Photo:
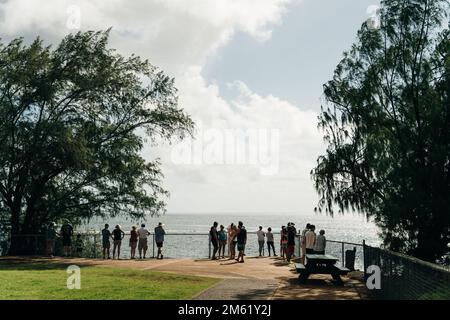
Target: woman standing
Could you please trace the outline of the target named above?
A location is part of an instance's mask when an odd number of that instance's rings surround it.
[[[135,259],[136,250],[138,241],[138,234],[136,230],[136,226],[133,226],[131,231],[130,234],[130,238],[129,245],[131,249],[131,259]]]
[[[125,233],[122,230],[120,225],[116,225],[115,229],[114,229],[112,234],[113,238],[113,260],[115,257],[115,253],[117,248],[117,258],[119,261],[120,257],[120,252],[121,242],[124,237],[125,237]]]
[[[236,250],[237,238],[236,240],[237,232],[237,228],[235,224],[233,223],[231,223],[230,227],[228,230],[229,251],[230,259],[229,257],[230,260],[235,259],[236,254]]]
[[[280,247],[280,255],[284,260],[287,255],[287,245],[288,239],[287,234],[287,230],[285,226],[282,226],[281,228]]]

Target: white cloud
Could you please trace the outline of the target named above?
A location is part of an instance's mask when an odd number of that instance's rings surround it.
[[[222,129],[275,129],[280,131],[279,158],[279,172],[272,176],[262,176],[256,167],[249,165],[174,165],[170,160],[170,148],[146,148],[149,158],[157,152],[163,159],[166,178],[166,186],[173,194],[168,208],[175,211],[236,211],[305,210],[304,203],[312,204],[316,199],[309,176],[310,169],[314,166],[316,157],[323,149],[321,137],[316,128],[316,113],[312,111],[303,111],[288,102],[271,95],[263,96],[253,92],[243,82],[237,81],[229,85],[237,91],[236,98],[229,102],[223,98],[217,85],[206,82],[202,75],[202,70],[208,58],[228,43],[236,32],[245,32],[258,41],[266,41],[270,39],[272,27],[282,22],[282,17],[289,5],[299,0],[111,0],[52,0],[40,1],[18,0],[0,0],[0,29],[3,37],[8,39],[21,36],[31,39],[38,35],[53,44],[70,31],[66,26],[69,15],[66,10],[72,5],[80,6],[81,30],[97,30],[113,27],[111,45],[124,54],[136,53],[148,59],[175,77],[180,93],[180,105],[207,128]]]

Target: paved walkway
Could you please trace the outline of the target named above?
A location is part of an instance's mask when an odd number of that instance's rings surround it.
[[[347,277],[343,277],[344,286],[335,286],[331,281],[331,277],[319,275],[312,275],[306,284],[299,284],[298,276],[293,268],[293,264],[289,264],[277,258],[256,258],[248,257],[244,264],[233,261],[225,260],[212,261],[208,260],[190,260],[170,259],[158,260],[154,259],[144,260],[103,260],[81,259],[76,258],[66,259],[57,258],[53,259],[56,263],[80,265],[111,266],[122,268],[130,268],[200,276],[224,279],[216,285],[197,295],[194,299],[205,300],[273,299],[312,299],[317,300],[328,299],[367,299],[366,289],[361,280],[361,275],[356,273],[351,274]],[[25,261],[37,264],[47,262],[47,258],[0,258],[0,263],[21,263]]]

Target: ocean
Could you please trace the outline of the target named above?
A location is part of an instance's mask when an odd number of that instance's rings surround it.
[[[96,219],[77,229],[76,232],[100,231],[107,222],[113,230],[115,225],[119,224],[125,232],[130,232],[132,225],[139,226],[144,222],[151,233],[159,222],[163,223],[167,234],[164,246],[164,256],[168,258],[194,258],[199,259],[208,257],[209,250],[207,233],[215,220],[226,227],[232,222],[243,221],[244,225],[249,233],[246,252],[250,256],[258,255],[258,245],[256,235],[252,233],[257,231],[260,225],[265,232],[270,226],[275,234],[275,242],[277,254],[279,250],[279,233],[281,226],[294,221],[297,230],[302,230],[307,223],[315,224],[317,232],[324,229],[327,240],[331,240],[359,244],[365,240],[367,245],[379,246],[381,242],[377,234],[378,230],[374,223],[359,215],[340,215],[333,218],[325,215],[275,214],[235,214],[169,214],[158,217],[150,217],[140,220],[135,220],[117,217],[105,220],[101,219]],[[342,244],[328,242],[327,252],[340,257],[342,253]],[[129,243],[127,237],[122,243],[121,258],[129,258]],[[149,256],[153,256],[153,247],[151,239],[149,245]],[[357,246],[357,254],[361,259],[362,250]],[[345,250],[353,249],[354,245],[345,245]]]

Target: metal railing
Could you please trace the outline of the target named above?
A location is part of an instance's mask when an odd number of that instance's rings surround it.
[[[374,265],[379,267],[381,272],[381,288],[377,290],[371,290],[371,292],[377,299],[414,300],[450,300],[450,270],[442,266],[420,260],[416,258],[404,255],[383,249],[371,247],[366,245],[364,247],[364,263],[366,272],[368,266]],[[365,279],[369,278],[370,274],[365,273]]]
[[[209,233],[172,233],[168,232],[165,236],[164,246],[162,250],[165,257],[176,258],[186,258],[201,259],[210,258],[212,254],[212,246],[209,237]],[[102,258],[102,238],[100,232],[93,232],[75,232],[72,238],[72,253],[81,257],[88,258]],[[327,244],[326,253],[333,255],[340,259],[340,263],[344,266],[346,261],[346,251],[352,251],[355,247],[355,259],[354,263],[355,269],[363,270],[363,245],[355,243],[327,240]],[[46,239],[44,235],[32,234],[34,235],[26,235],[12,236],[19,238],[19,253],[29,255],[45,255],[46,251]],[[259,245],[256,232],[248,232],[248,237],[246,247],[246,255],[251,256],[259,256]],[[121,258],[130,258],[129,233],[126,233],[121,245]],[[153,232],[149,235],[147,257],[156,257],[157,250]],[[62,239],[55,240],[54,255],[59,256],[63,255]],[[274,233],[274,242],[276,253],[280,255],[280,233]],[[301,257],[301,246],[299,242],[300,238],[297,235],[294,256]],[[77,237],[78,233],[81,237],[81,252],[77,252]],[[265,243],[262,254],[266,255],[267,249],[267,243]],[[228,245],[225,252],[228,256]],[[111,255],[113,246],[111,240]]]

